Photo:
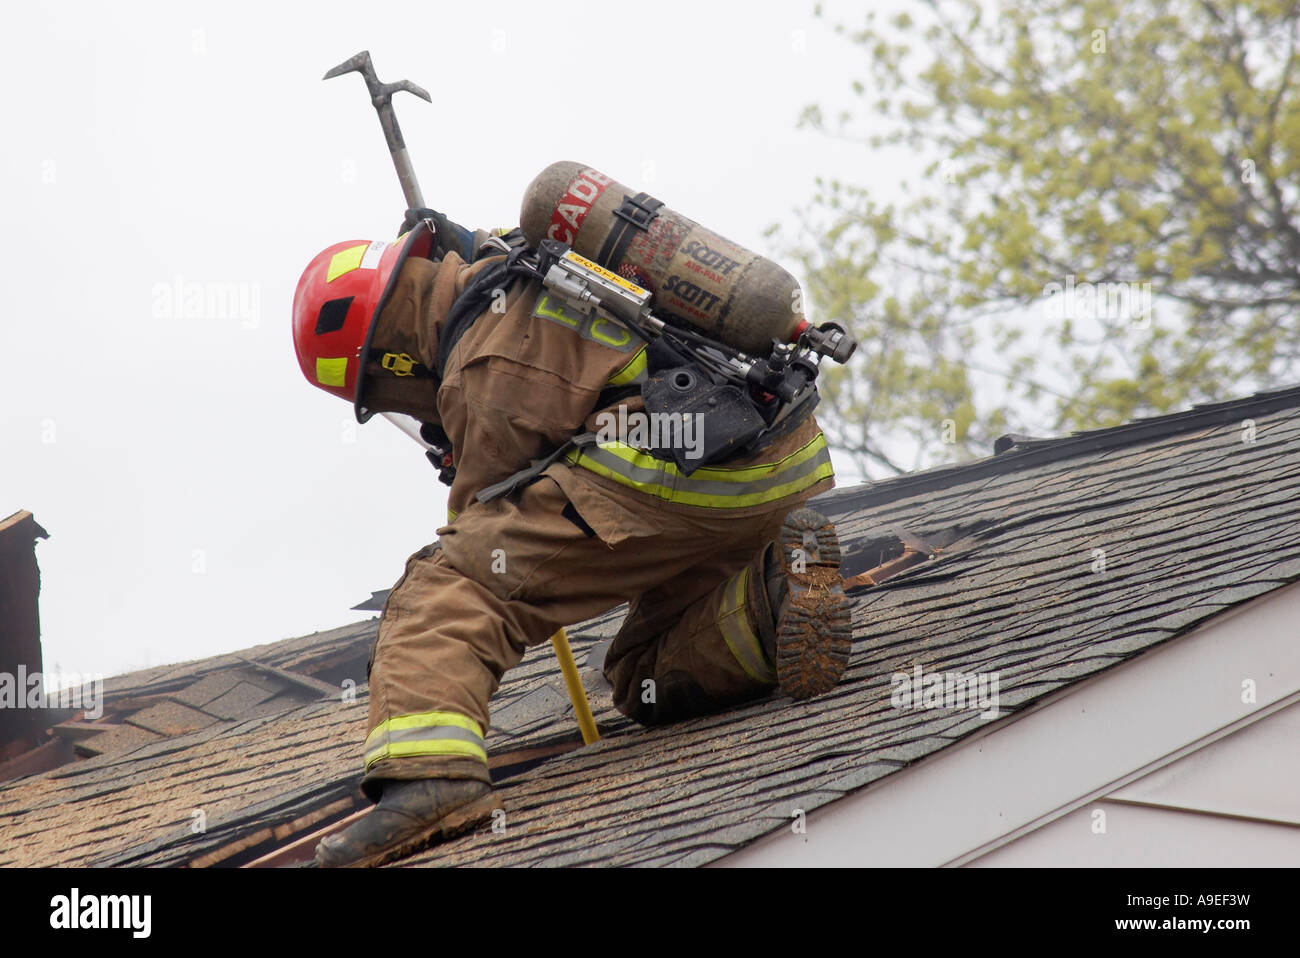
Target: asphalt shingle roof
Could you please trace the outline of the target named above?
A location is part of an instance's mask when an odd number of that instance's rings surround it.
[[[593,669],[583,669],[604,739],[512,775],[499,784],[507,815],[505,834],[483,830],[414,856],[407,865],[696,865],[710,862],[789,822],[794,808],[811,811],[952,743],[989,722],[973,710],[895,708],[890,676],[911,670],[997,673],[1001,711],[1009,713],[1176,636],[1235,605],[1300,578],[1300,388],[1059,440],[1026,442],[990,459],[832,492],[817,502],[836,522],[847,548],[846,571],[860,571],[888,557],[898,529],[935,540],[961,529],[971,540],[856,597],[854,658],[842,684],[825,696],[801,704],[777,697],[665,728],[642,729],[616,714]],[[245,721],[231,720],[0,786],[0,863],[181,864],[246,840],[252,848],[304,827],[319,810],[354,802],[366,713],[364,689],[353,703],[323,700]],[[494,704],[493,756],[568,741],[577,737],[553,655],[541,645],[508,675]],[[369,647],[373,621],[248,651],[245,658],[305,672],[349,643]],[[212,671],[248,663],[225,657],[116,679],[115,695],[182,690]],[[570,632],[580,667],[618,627],[618,612]],[[196,807],[206,811],[206,832],[191,830]]]

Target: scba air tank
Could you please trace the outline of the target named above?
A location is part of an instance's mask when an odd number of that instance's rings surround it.
[[[737,245],[663,205],[648,194],[639,193],[582,164],[565,160],[548,166],[531,183],[524,196],[519,223],[530,245],[535,247],[545,238],[569,244],[577,253],[641,285],[653,294],[652,308],[664,321],[680,320],[715,339],[752,354],[766,355],[772,340],[791,341],[804,321],[799,285],[789,272],[767,259]]]

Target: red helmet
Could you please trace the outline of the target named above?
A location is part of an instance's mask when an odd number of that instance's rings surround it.
[[[433,233],[423,220],[409,232],[393,241],[348,241],[331,245],[313,258],[304,271],[295,290],[292,319],[294,343],[301,370],[311,384],[353,403],[358,421],[365,422],[371,415],[361,404],[364,381],[363,371],[376,319],[389,298],[402,265],[410,255],[427,257],[432,249]]]

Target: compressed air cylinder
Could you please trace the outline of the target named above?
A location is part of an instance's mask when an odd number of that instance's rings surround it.
[[[749,353],[765,356],[773,338],[786,342],[793,338],[804,319],[798,282],[785,269],[662,205],[659,200],[634,190],[582,164],[566,160],[547,167],[530,183],[523,200],[520,222],[523,233],[532,247],[547,238],[570,245],[577,253],[641,285],[652,293],[654,314],[668,322],[682,322],[712,338]]]

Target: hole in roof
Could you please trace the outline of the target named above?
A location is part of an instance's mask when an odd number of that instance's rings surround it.
[[[888,535],[871,539],[847,552],[842,559],[841,572],[847,578],[872,570],[899,557],[910,548],[927,554],[936,559],[943,559],[946,555],[963,553],[978,545],[979,534],[998,523],[995,519],[981,519],[974,521],[940,528],[903,526],[891,529]]]

